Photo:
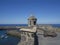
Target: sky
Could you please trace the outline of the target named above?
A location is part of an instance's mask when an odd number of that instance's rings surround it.
[[[28,20],[27,20],[29,16],[30,18],[31,14],[35,16],[37,19],[37,23],[40,24],[60,24],[60,0],[0,0],[0,24],[27,24]]]

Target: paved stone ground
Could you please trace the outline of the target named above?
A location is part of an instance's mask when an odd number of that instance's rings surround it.
[[[60,33],[56,33],[59,35],[56,37],[45,37],[42,35],[38,35],[38,39],[39,45],[60,45]]]

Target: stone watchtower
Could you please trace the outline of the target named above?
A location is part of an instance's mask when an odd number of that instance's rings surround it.
[[[30,16],[28,19],[28,25],[29,27],[37,25],[36,24],[37,20],[38,19],[34,17],[36,16]]]

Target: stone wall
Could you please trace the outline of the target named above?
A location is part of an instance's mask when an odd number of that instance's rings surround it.
[[[32,33],[24,32],[21,34],[21,41],[17,44],[20,45],[36,45],[38,40],[37,39],[36,33]],[[27,34],[24,34],[25,33]]]

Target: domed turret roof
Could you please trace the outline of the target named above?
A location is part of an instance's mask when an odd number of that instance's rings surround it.
[[[38,19],[34,16],[31,16],[27,19],[30,20],[36,20]]]

